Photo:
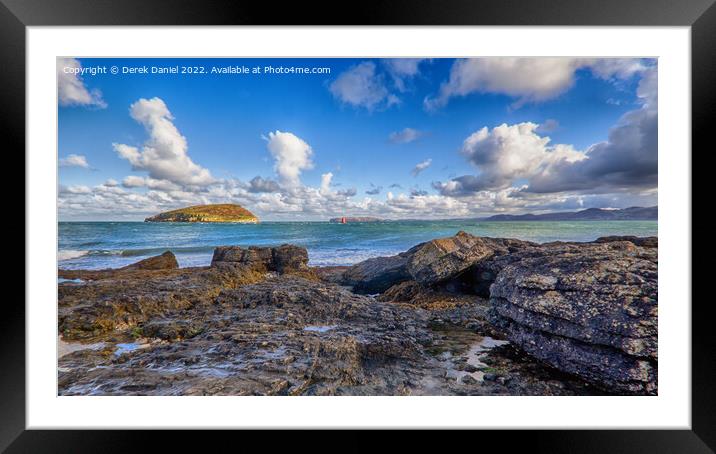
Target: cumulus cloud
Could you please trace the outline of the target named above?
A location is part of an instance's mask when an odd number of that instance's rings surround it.
[[[130,114],[132,118],[144,126],[149,136],[141,149],[124,144],[113,144],[115,150],[121,158],[126,159],[132,166],[133,170],[148,172],[150,178],[157,180],[165,180],[179,186],[206,186],[216,181],[208,170],[194,163],[188,154],[188,146],[186,138],[182,136],[172,121],[174,118],[162,99],[156,97],[151,99],[141,99],[130,106]]]
[[[256,176],[249,181],[248,187],[248,191],[252,193],[264,193],[277,192],[281,189],[279,185],[276,181],[269,179],[265,179],[259,176]]]
[[[648,68],[640,60],[619,58],[609,59],[572,58],[560,57],[551,58],[539,57],[513,58],[500,57],[482,58],[456,60],[451,69],[449,79],[441,85],[437,95],[425,99],[424,105],[427,110],[434,110],[445,106],[451,98],[468,95],[472,93],[492,93],[503,94],[516,98],[515,107],[528,102],[538,102],[554,98],[568,90],[574,83],[576,70],[589,69],[595,76],[605,79],[625,79]]]
[[[146,177],[131,175],[124,178],[121,185],[126,188],[136,188],[143,187],[165,191],[176,191],[181,189],[180,186],[167,180],[157,179]]]
[[[415,177],[430,166],[432,163],[432,159],[428,159],[424,161],[419,163],[412,169],[411,174]]]
[[[75,194],[87,194],[91,193],[91,189],[87,186],[83,185],[69,185],[71,186],[60,185],[58,191],[60,195]]]
[[[394,59],[386,59],[382,61],[387,68],[389,73],[393,79],[396,89],[401,92],[406,91],[406,80],[414,77],[418,75],[420,71],[419,67],[421,63],[427,61],[426,59],[412,58],[398,58]]]
[[[267,142],[267,147],[275,162],[274,169],[277,173],[282,184],[290,187],[294,187],[300,185],[300,176],[303,170],[311,169],[314,165],[312,161],[313,151],[311,147],[304,140],[292,133],[278,130],[274,132],[270,132],[266,138]]]
[[[535,175],[530,181],[529,190],[535,192],[552,192],[572,190],[581,190],[605,187],[614,187],[627,188],[656,186],[658,181],[658,121],[657,72],[655,68],[645,73],[638,86],[637,94],[643,104],[641,108],[626,113],[609,132],[607,140],[591,146],[584,152],[586,159],[572,163],[560,163]]]
[[[128,176],[123,179],[122,186],[123,186],[127,188],[139,187],[143,187],[147,184],[145,184],[145,180],[143,177],[135,176]]]
[[[397,144],[403,144],[412,142],[420,138],[424,133],[418,130],[411,128],[407,127],[402,130],[390,133],[388,139],[390,143]]]
[[[388,68],[390,73],[393,74],[404,77],[412,77],[419,74],[419,65],[427,59],[420,58],[397,58],[393,59],[387,59],[382,61]]]
[[[372,183],[370,185],[370,189],[369,189],[364,192],[368,195],[376,195],[380,194],[383,188],[382,186],[377,186]]]
[[[389,192],[389,196],[386,201],[382,210],[387,216],[407,217],[414,217],[418,216],[428,218],[463,217],[470,214],[469,206],[465,202],[455,198],[438,195],[407,195],[403,194],[395,195]]]
[[[357,107],[361,107],[369,110],[373,110],[379,107],[389,107],[400,102],[398,98],[389,91],[385,84],[385,79],[382,74],[378,73],[375,63],[369,61],[365,61],[353,66],[338,76],[336,80],[329,85],[329,90],[334,97],[344,103]]]
[[[490,130],[485,127],[465,138],[461,150],[462,155],[480,171],[479,176],[467,175],[456,178],[446,183],[438,183],[434,185],[443,194],[459,194],[487,190],[495,190],[507,188],[516,180],[529,178],[542,169],[560,161],[574,162],[585,158],[584,154],[575,150],[570,145],[549,145],[550,139],[536,134],[538,124],[526,122],[514,125],[503,124]]]
[[[330,187],[333,176],[333,172],[328,172],[326,173],[321,175],[321,179],[320,190],[322,193],[326,193],[330,192]]]
[[[658,163],[657,130],[658,121],[657,108],[657,68],[644,70],[636,93],[642,104],[641,108],[626,113],[609,132],[607,140],[593,145],[582,151],[575,150],[571,145],[558,144],[550,145],[550,138],[539,134],[537,125],[529,122],[512,125],[503,124],[491,130],[483,128],[469,136],[463,143],[461,152],[480,173],[474,175],[464,175],[445,182],[435,182],[432,186],[444,195],[461,196],[487,190],[502,190],[522,181],[527,183],[520,192],[549,193],[591,190],[601,192],[632,190],[636,188],[655,188],[657,184]]]
[[[555,131],[560,128],[560,124],[557,120],[553,119],[548,119],[539,125],[536,131],[539,133],[550,133]]]
[[[75,167],[88,168],[90,167],[85,156],[83,155],[71,154],[66,157],[59,159],[59,167]]]
[[[58,91],[58,101],[61,106],[93,106],[99,108],[106,108],[107,105],[103,99],[100,91],[96,89],[90,90],[86,87],[84,82],[79,74],[82,69],[82,65],[77,59],[71,58],[57,58],[57,65]]]

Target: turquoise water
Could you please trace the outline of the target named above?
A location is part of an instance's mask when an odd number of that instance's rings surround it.
[[[309,259],[311,265],[348,265],[373,257],[400,253],[421,242],[440,237],[450,236],[461,230],[477,235],[484,236],[516,238],[538,242],[561,241],[591,241],[601,236],[618,235],[657,236],[657,221],[645,221],[511,222],[484,222],[464,220],[444,221],[399,221],[375,223],[335,224],[324,222],[265,222],[258,224],[147,223],[139,222],[59,222],[59,267],[95,269],[119,267],[168,250],[174,251],[181,267],[209,265],[214,247],[222,245],[275,245],[289,243],[307,247]]]

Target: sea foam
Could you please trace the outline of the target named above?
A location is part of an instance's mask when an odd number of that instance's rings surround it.
[[[82,250],[58,250],[58,261],[68,260],[78,258],[87,255],[90,251]]]

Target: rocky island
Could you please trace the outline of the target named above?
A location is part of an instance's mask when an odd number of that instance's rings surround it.
[[[58,394],[63,395],[640,395],[657,395],[657,288],[658,242],[656,238],[605,237],[591,243],[559,242],[541,244],[513,239],[479,237],[460,231],[455,236],[424,242],[398,255],[370,259],[349,267],[309,267],[307,250],[299,246],[255,247],[227,246],[216,248],[210,266],[179,269],[171,252],[123,268],[95,271],[59,270],[59,277],[73,280],[58,284],[60,348]]]
[[[220,223],[258,223],[259,219],[252,213],[248,210],[236,204],[212,204],[208,205],[201,205],[188,207],[165,212],[159,214],[145,219],[145,222],[197,222]]]
[[[328,221],[331,223],[369,223],[382,222],[383,220],[379,218],[373,217],[338,217],[336,218],[332,218]]]

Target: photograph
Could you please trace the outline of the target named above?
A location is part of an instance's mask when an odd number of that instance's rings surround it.
[[[658,57],[557,56],[366,57],[57,57],[57,239],[56,260],[57,290],[56,316],[57,396],[646,396],[658,400]]]

